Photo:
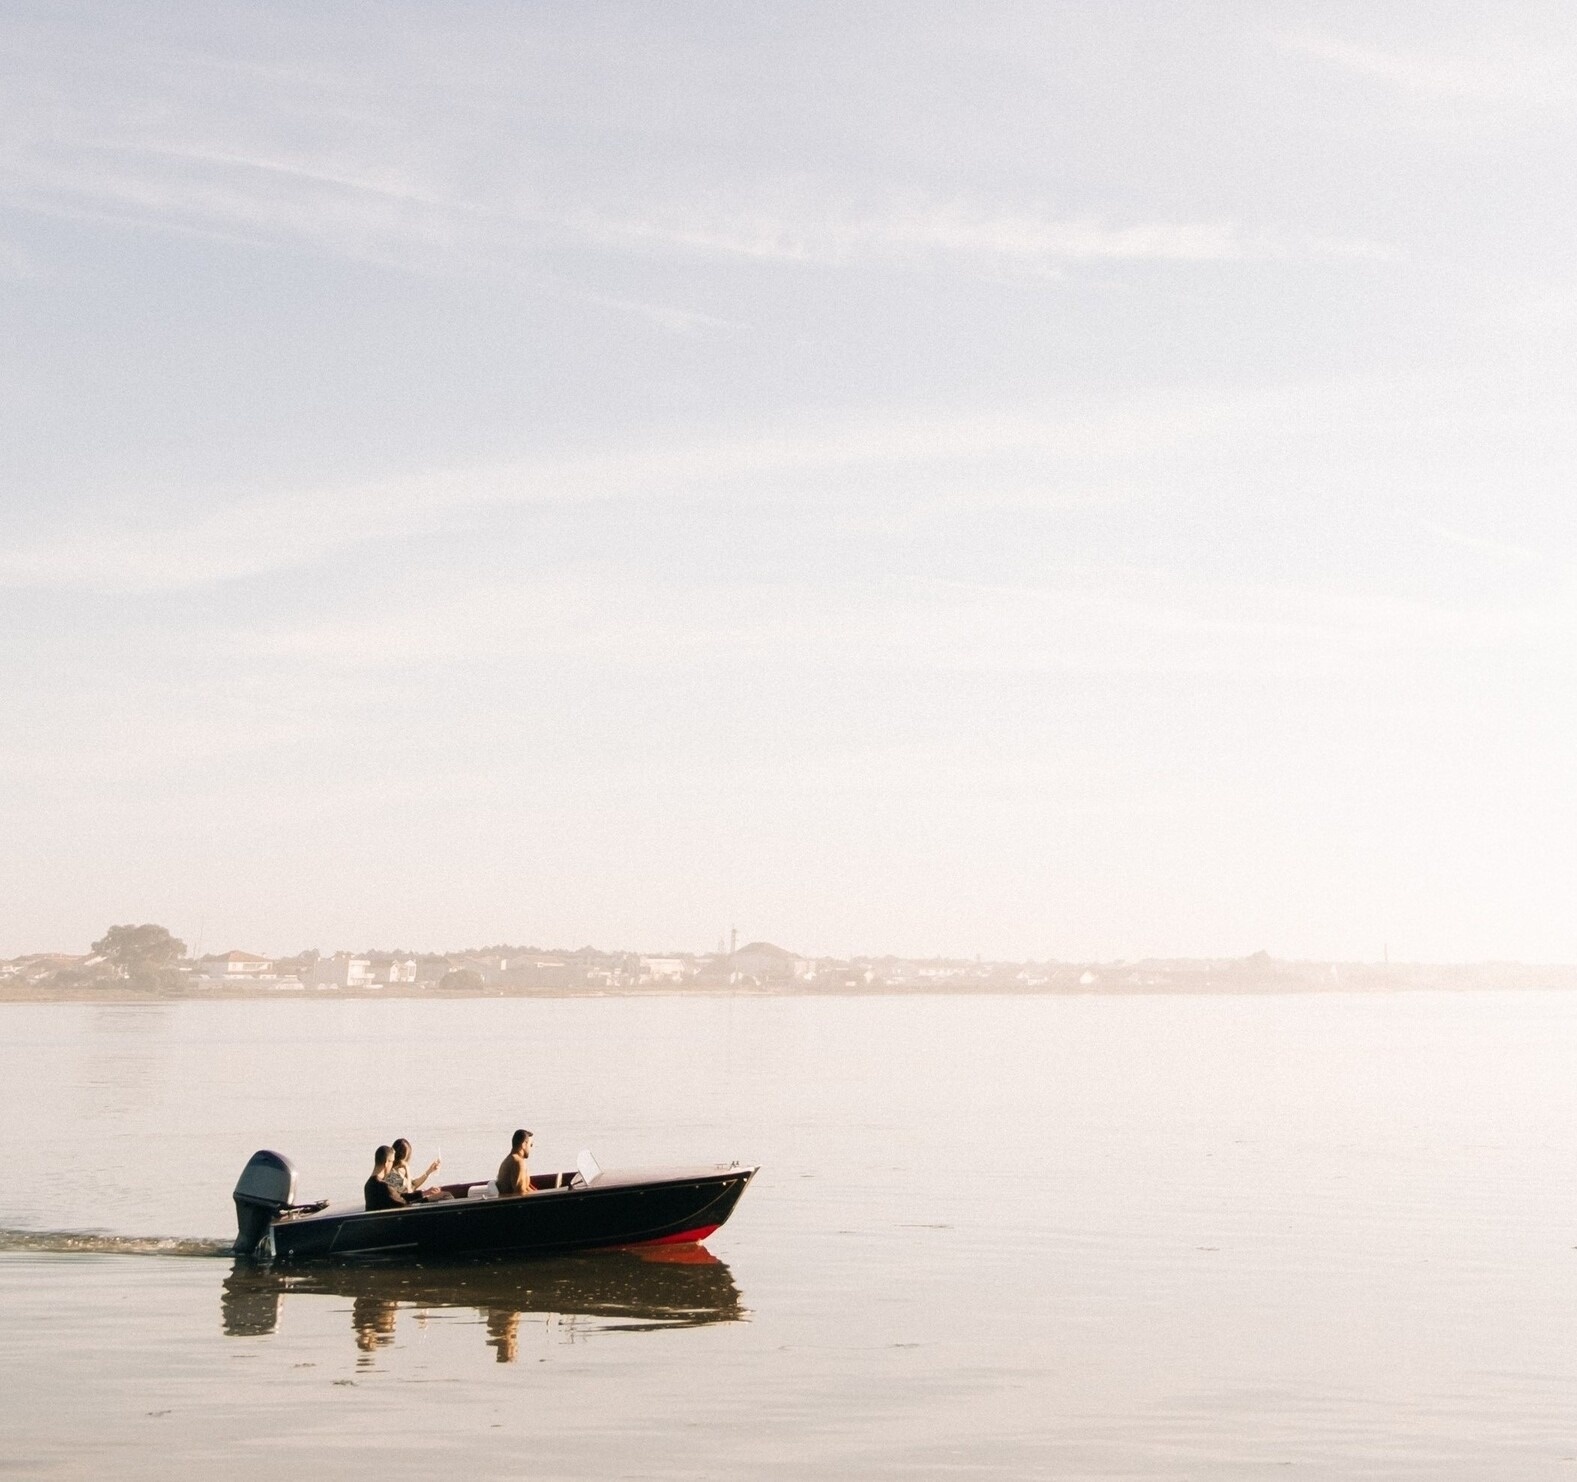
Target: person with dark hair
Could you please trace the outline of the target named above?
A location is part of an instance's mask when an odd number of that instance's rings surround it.
[[[496,1181],[500,1196],[526,1195],[532,1192],[527,1162],[532,1142],[532,1132],[518,1128],[513,1134],[511,1151],[505,1158],[499,1168]]]
[[[435,1190],[423,1193],[423,1184],[440,1168],[440,1160],[434,1159],[420,1176],[412,1177],[408,1166],[412,1148],[408,1140],[402,1137],[396,1139],[392,1145],[393,1161],[385,1178],[390,1188],[410,1202],[418,1198],[430,1198],[441,1197],[441,1191]]]
[[[404,1206],[408,1201],[404,1195],[392,1187],[387,1181],[394,1149],[387,1145],[381,1145],[376,1149],[374,1171],[364,1185],[365,1206],[368,1211],[388,1209]]]

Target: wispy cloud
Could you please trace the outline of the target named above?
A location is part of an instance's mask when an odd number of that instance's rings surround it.
[[[180,234],[199,234],[263,246],[286,246],[408,271],[449,270],[472,259],[464,208],[392,179],[361,179],[336,166],[335,160],[286,161],[193,147],[112,144],[89,140],[73,148],[53,147],[0,161],[0,198],[15,208],[48,215],[111,221]]]
[[[1389,88],[1417,101],[1463,104],[1515,103],[1522,106],[1577,101],[1577,88],[1572,85],[1570,44],[1533,47],[1499,27],[1487,35],[1462,39],[1455,49],[1418,49],[1378,44],[1372,41],[1310,32],[1286,33],[1277,39],[1282,50],[1307,57]]]
[[[566,218],[566,225],[594,241],[774,263],[836,265],[866,262],[971,261],[987,266],[1030,268],[1052,273],[1070,264],[1091,262],[1210,263],[1297,259],[1394,260],[1398,253],[1386,245],[1355,239],[1333,239],[1247,227],[1235,221],[1108,220],[1098,217],[995,209],[972,202],[901,202],[870,210],[805,207],[795,211],[761,212],[671,208],[663,212],[626,218],[588,214]]]
[[[477,583],[414,608],[405,603],[319,617],[269,616],[211,640],[228,661],[260,666],[281,665],[320,684],[449,669],[456,664],[494,665],[521,676],[564,665],[655,673],[714,672],[719,664],[749,671],[845,676],[858,685],[886,676],[928,674],[1345,678],[1433,661],[1457,665],[1481,656],[1544,652],[1572,656],[1571,601],[1563,595],[1523,604],[1463,607],[1298,583],[1204,583],[1173,573],[1114,564],[1053,569],[1035,586],[931,578],[889,579],[876,585],[824,583],[812,572],[773,584],[733,581],[725,574],[681,578],[592,565],[543,577]]]
[[[572,290],[577,298],[621,312],[632,314],[672,333],[690,335],[705,330],[739,330],[742,326],[737,322],[675,305],[608,295],[588,290]]]
[[[1138,450],[1195,441],[1263,406],[1265,399],[1193,397],[1111,407],[954,416],[895,415],[742,434],[699,435],[607,452],[562,455],[446,470],[348,486],[285,491],[236,500],[152,528],[144,516],[75,527],[35,541],[13,540],[0,549],[0,586],[138,592],[184,589],[312,565],[338,552],[386,539],[411,541],[482,510],[556,502],[717,498],[764,501],[779,496],[803,475],[848,471],[902,470],[918,496],[967,465],[971,482],[987,482],[994,466],[1025,470],[1100,462],[1105,469]]]
[[[1545,564],[1551,559],[1551,554],[1525,545],[1469,533],[1426,519],[1422,525],[1431,535],[1448,544],[1489,555],[1500,561],[1521,564]]]
[[[27,210],[322,253],[413,272],[542,274],[542,255],[567,243],[632,254],[684,254],[771,265],[849,266],[871,263],[972,272],[1056,275],[1082,264],[1217,264],[1395,259],[1393,246],[1232,215],[1193,217],[1147,212],[1141,203],[1099,213],[1058,201],[959,197],[915,187],[874,196],[853,195],[844,179],[792,177],[718,190],[648,176],[616,191],[571,169],[565,159],[524,146],[500,153],[491,145],[498,118],[469,115],[461,100],[439,93],[412,102],[342,78],[279,77],[152,53],[123,67],[115,57],[97,56],[98,90],[48,86],[19,58],[10,69],[15,94],[0,110],[0,202]],[[606,298],[669,329],[692,330],[705,321],[684,308],[653,310],[652,296],[617,293]]]
[[[89,146],[105,152],[173,161],[179,166],[187,163],[302,182],[312,186],[327,186],[355,195],[368,195],[426,208],[449,209],[451,205],[431,189],[424,189],[406,176],[385,166],[374,178],[317,158],[260,157],[228,150],[147,143],[134,145],[110,141],[98,141]]]
[[[1397,249],[1372,240],[1317,235],[1232,220],[1123,219],[996,206],[986,201],[906,199],[864,207],[806,199],[765,211],[746,202],[667,200],[625,213],[590,205],[568,208],[533,198],[520,181],[494,181],[465,193],[424,181],[374,158],[348,160],[333,152],[292,156],[167,142],[123,143],[89,140],[0,161],[0,192],[12,205],[33,211],[131,221],[157,230],[200,231],[263,244],[286,245],[418,272],[515,271],[544,249],[569,239],[635,254],[670,253],[773,265],[836,267],[874,264],[1055,275],[1079,263],[1229,264],[1253,261],[1395,261]],[[707,317],[612,295],[605,299],[671,328],[692,329]]]
[[[1282,49],[1327,63],[1341,70],[1400,88],[1415,95],[1466,98],[1494,97],[1499,91],[1497,80],[1481,66],[1469,60],[1385,49],[1371,44],[1328,36],[1300,33],[1280,38]]]

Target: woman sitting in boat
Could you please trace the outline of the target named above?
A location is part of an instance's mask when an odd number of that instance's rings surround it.
[[[434,1159],[420,1176],[413,1178],[410,1173],[409,1160],[412,1150],[409,1140],[399,1138],[392,1144],[393,1162],[384,1179],[390,1189],[403,1197],[402,1203],[451,1197],[441,1189],[423,1190],[423,1184],[440,1168],[440,1160]]]
[[[527,1163],[532,1142],[532,1132],[518,1128],[513,1134],[511,1151],[500,1164],[496,1181],[500,1196],[524,1195],[532,1192]]]

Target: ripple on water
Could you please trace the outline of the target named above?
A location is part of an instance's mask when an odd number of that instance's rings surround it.
[[[117,1235],[91,1231],[11,1229],[0,1228],[0,1252],[105,1254],[127,1256],[223,1257],[233,1255],[233,1239]]]

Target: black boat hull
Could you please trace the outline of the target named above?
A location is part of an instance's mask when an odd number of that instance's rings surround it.
[[[325,1212],[275,1220],[270,1229],[274,1260],[285,1262],[519,1255],[554,1255],[602,1248],[700,1241],[728,1219],[756,1169],[737,1168],[651,1177],[606,1176],[589,1185],[541,1190],[525,1197],[483,1199],[467,1197],[428,1201],[390,1210]]]

